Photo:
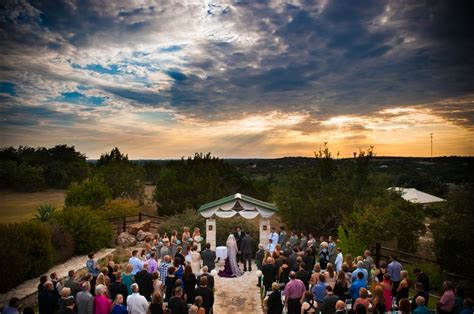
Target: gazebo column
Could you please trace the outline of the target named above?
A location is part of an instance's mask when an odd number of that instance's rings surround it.
[[[206,219],[206,243],[210,243],[212,251],[213,250],[215,250],[216,246],[216,220],[213,218],[210,218]]]
[[[270,233],[270,222],[269,218],[266,218],[260,217],[259,228],[259,243],[264,245],[265,249],[267,246]]]

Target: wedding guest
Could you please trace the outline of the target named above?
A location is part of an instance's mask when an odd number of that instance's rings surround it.
[[[289,241],[289,245],[290,249],[292,249],[296,246],[300,244],[299,239],[296,233],[297,232],[293,230],[292,232],[291,230]]]
[[[296,245],[293,249],[293,253],[288,257],[288,264],[291,272],[292,271],[297,271],[299,268],[297,261],[299,249]]]
[[[156,257],[156,254],[153,250],[150,254],[148,260],[147,258],[148,269],[147,269],[150,274],[152,274],[156,271],[158,270],[158,263],[155,257]]]
[[[207,278],[207,287],[211,289],[211,291],[214,291],[214,278],[213,276],[209,274],[209,271],[207,266],[204,266],[202,270],[202,274],[197,277],[197,283],[199,283],[202,276]]]
[[[303,255],[302,259],[306,266],[306,269],[309,273],[314,267],[315,263],[315,258],[312,253],[312,251],[311,249],[307,249],[304,256]]]
[[[258,251],[256,253],[256,264],[257,270],[261,270],[263,261],[264,254],[265,252],[263,244],[259,244],[258,247]]]
[[[71,290],[69,287],[65,287],[63,288],[62,288],[60,293],[60,297],[58,301],[58,309],[59,311],[63,310],[66,306],[66,300],[73,296],[71,294]]]
[[[114,301],[112,305],[112,309],[110,314],[126,314],[128,313],[127,309],[124,305],[123,303],[124,301],[124,296],[121,294],[117,294],[113,299]]]
[[[46,275],[42,275],[40,278],[40,281],[38,285],[37,290],[38,293],[42,291],[44,288],[44,284],[48,281],[48,277]]]
[[[144,247],[145,245],[145,255],[148,259],[153,250],[152,243],[152,239],[150,237],[146,237],[145,240]]]
[[[410,297],[409,296],[409,290],[410,284],[408,276],[408,272],[406,270],[402,270],[400,273],[400,276],[401,280],[398,286],[397,291],[397,300],[399,300]]]
[[[328,243],[324,241],[320,244],[319,263],[322,269],[326,269],[329,262],[329,256],[328,247]]]
[[[195,288],[197,284],[197,280],[195,275],[192,271],[191,265],[187,264],[184,269],[183,280],[184,291],[186,296],[187,303],[192,304],[195,299]]]
[[[392,297],[391,292],[392,288],[391,287],[390,276],[387,271],[383,276],[383,280],[380,284],[383,290],[384,298],[387,312],[392,310]]]
[[[149,306],[147,301],[145,297],[139,294],[139,288],[138,284],[134,283],[131,285],[132,292],[127,298],[127,307],[129,314],[147,314]]]
[[[307,240],[306,233],[302,232],[300,234],[300,245],[299,245],[301,250],[306,250],[307,246]]]
[[[162,260],[159,266],[160,279],[163,286],[164,284],[165,286],[165,279],[168,274],[168,268],[172,266],[170,262],[170,257],[167,255],[165,255]]]
[[[281,314],[283,310],[283,306],[281,292],[280,292],[278,283],[274,282],[271,285],[271,292],[266,299],[266,302],[267,314]]]
[[[351,297],[354,301],[360,297],[359,292],[361,288],[363,288],[367,289],[367,284],[365,280],[363,278],[363,273],[361,272],[360,271],[357,275],[357,279],[354,281],[353,282],[349,290],[350,295]]]
[[[360,260],[357,264],[357,268],[352,272],[352,279],[353,281],[356,280],[358,272],[363,274],[363,279],[367,284],[368,280],[368,273],[366,269],[364,267],[364,263],[361,261]]]
[[[304,299],[301,308],[301,313],[316,313],[317,311],[318,305],[314,298],[313,294],[309,291],[306,291],[304,295]]]
[[[353,309],[356,309],[359,304],[361,304],[365,306],[367,312],[369,311],[370,301],[368,293],[368,290],[365,288],[360,288],[359,293],[359,298],[357,298],[353,306]]]
[[[334,288],[337,278],[336,279],[336,274],[334,270],[334,267],[332,263],[329,263],[328,262],[326,272],[325,270],[324,274],[326,278],[326,284]]]
[[[303,262],[299,265],[299,269],[296,273],[296,278],[302,281],[305,286],[305,290],[309,290],[309,285],[311,277],[311,275],[305,268],[305,263]]]
[[[214,303],[214,295],[212,291],[207,286],[207,277],[201,277],[200,279],[200,283],[199,287],[195,290],[195,295],[197,296],[201,296],[203,300],[202,306],[204,307],[205,311],[206,314],[207,314],[211,313]]]
[[[198,251],[198,247],[197,245],[193,245],[191,249],[191,265],[193,272],[193,273],[197,274],[200,272],[201,266],[201,256],[199,252]]]
[[[90,292],[91,287],[89,282],[87,281],[86,281],[81,284],[82,291],[78,292],[77,296],[76,297],[76,301],[77,313],[80,314],[92,314],[95,312],[93,311],[94,305],[94,298]]]
[[[383,288],[379,285],[374,288],[374,297],[372,310],[374,314],[382,314],[386,312],[385,298],[384,295]]]
[[[174,275],[176,276],[178,280],[182,280],[182,277],[184,273],[184,266],[181,264],[179,259],[174,259],[173,262],[173,266],[175,267],[175,271]]]
[[[318,303],[318,304],[323,302],[326,295],[326,288],[327,284],[325,282],[326,278],[323,274],[319,274],[318,283],[312,288],[312,292],[315,298],[315,299]]]
[[[2,309],[1,314],[19,314],[18,308],[20,307],[20,299],[16,297],[11,297],[8,304]],[[47,281],[47,276],[46,279],[43,283],[43,285],[41,288],[40,292],[44,290],[44,285]]]
[[[387,274],[387,266],[386,262],[382,260],[379,264],[379,267],[376,273],[377,280],[380,284],[383,280],[383,277],[386,272]]]
[[[346,254],[344,260],[345,258],[345,263],[346,263],[348,267],[348,271],[344,271],[347,273],[347,272],[351,272],[351,274],[354,269],[355,268],[353,262],[353,258],[351,254]]]
[[[82,290],[81,289],[79,282],[75,280],[76,272],[73,270],[69,270],[68,272],[68,276],[64,284],[64,287],[67,287],[71,289],[71,295],[74,297],[76,297],[77,293]]]
[[[337,245],[333,236],[329,236],[328,245],[328,252],[329,262],[333,264],[335,263],[337,251]]]
[[[417,277],[417,282],[420,282],[423,286],[423,291],[425,291],[427,295],[429,295],[430,289],[430,281],[428,275],[418,268],[415,268],[413,271],[414,273]],[[425,298],[425,303],[428,304],[428,299]]]
[[[269,246],[268,250],[272,253],[274,252],[277,244],[278,244],[279,236],[277,232],[275,227],[271,227],[271,232],[269,238]]]
[[[416,305],[415,309],[413,310],[413,314],[430,314],[430,310],[425,306],[425,301],[424,297],[420,296],[419,296],[415,298],[413,303],[417,304]],[[472,314],[472,312],[470,313]]]
[[[216,252],[213,250],[211,250],[211,245],[210,243],[206,243],[205,248],[200,254],[201,254],[201,258],[203,262],[203,266],[207,266],[209,270],[211,270],[212,271],[215,267],[216,256]]]
[[[332,287],[328,285],[327,287],[326,285],[326,295],[324,298],[321,308],[321,313],[324,314],[335,314],[335,306],[337,302],[339,299],[339,297],[333,293],[333,291]]]
[[[321,274],[321,268],[319,263],[316,263],[314,267],[310,282],[312,286],[314,286],[318,283],[319,279],[319,275]]]
[[[340,272],[342,270],[343,258],[342,250],[341,248],[337,248],[336,251],[336,257],[334,263],[335,264],[336,272]]]
[[[455,304],[455,293],[451,282],[446,280],[443,284],[443,286],[444,292],[440,300],[437,304],[437,308],[439,313],[443,314],[447,313],[451,313],[454,308]]]
[[[336,310],[335,314],[346,314],[346,306],[344,301],[340,300],[336,302],[336,307],[335,305]]]
[[[131,274],[134,276],[140,271],[143,269],[143,263],[139,257],[137,256],[138,254],[138,250],[134,250],[132,251],[132,255],[130,258],[128,263],[133,266]]]
[[[412,300],[416,300],[419,296],[423,297],[423,301],[426,303],[427,298],[428,300],[429,295],[423,288],[423,284],[419,282],[416,282],[415,285],[415,295]],[[414,311],[417,307],[417,302],[413,302],[411,303],[412,311]]]
[[[86,262],[86,266],[88,271],[92,276],[91,284],[91,288],[92,294],[94,294],[97,277],[99,275],[100,271],[100,266],[96,260],[95,261],[95,256],[94,252],[90,252],[88,255],[88,259]]]
[[[371,251],[369,250],[365,250],[364,253],[364,258],[363,262],[364,264],[364,268],[367,269],[369,281],[371,277],[371,272],[372,268],[375,263],[371,255]]]
[[[183,292],[182,288],[178,287],[174,290],[174,295],[170,298],[168,303],[167,306],[171,313],[176,314],[188,314],[188,307],[186,303],[182,298],[183,294]]]
[[[343,271],[339,271],[341,272],[338,272],[336,283],[334,287],[334,294],[338,296],[340,300],[345,300],[347,299],[348,289],[348,285],[345,274]]]
[[[205,310],[202,306],[203,300],[201,296],[197,296],[194,301],[194,304],[190,307],[189,312],[191,314],[205,314]]]
[[[301,305],[300,301],[303,297],[306,290],[304,283],[300,280],[296,278],[296,273],[292,271],[289,275],[290,280],[285,286],[284,290],[285,300],[285,306],[287,309],[287,313],[290,314],[294,313],[295,314],[300,314],[301,309]]]
[[[350,288],[352,284],[352,274],[351,270],[350,270],[348,265],[344,262],[342,266],[342,270],[345,274],[348,286],[348,288]]]
[[[122,282],[126,286],[128,291],[128,295],[132,294],[132,289],[131,287],[134,281],[134,275],[133,277],[132,272],[133,266],[130,264],[129,263],[126,267],[125,271],[121,274],[121,278]]]
[[[469,298],[465,298],[463,302],[463,308],[460,313],[461,314],[470,314],[474,313],[473,308],[473,300]]]
[[[40,314],[48,314],[56,312],[56,311],[58,307],[58,298],[53,291],[54,289],[53,285],[51,281],[47,281],[44,285],[43,289],[38,295],[38,309]]]
[[[411,308],[410,301],[406,298],[401,298],[399,302],[399,308],[398,310],[399,314],[410,314],[411,312]]]
[[[148,272],[148,264],[145,262],[143,265],[143,269],[138,272],[135,276],[135,281],[138,285],[140,288],[140,294],[144,296],[148,302],[151,301],[151,295],[154,291],[152,275]]]
[[[280,244],[280,245],[283,250],[285,249],[286,243],[288,239],[287,233],[286,232],[284,226],[280,226],[278,232],[278,236],[279,236],[278,240],[278,244]]]
[[[262,266],[263,282],[264,288],[265,286],[265,291],[267,292],[271,290],[272,283],[276,281],[278,273],[278,267],[274,264],[274,260],[272,257],[268,257],[264,266]]]
[[[66,300],[63,308],[62,309],[58,311],[58,314],[76,314],[75,310],[74,312],[75,303],[74,298],[71,296],[72,297]]]
[[[115,277],[115,282],[111,283],[109,289],[110,298],[115,301],[116,296],[119,294],[123,295],[122,296],[122,302],[126,302],[125,301],[128,296],[129,292],[127,287],[122,281],[122,277],[121,273],[117,273]]]
[[[166,308],[165,307],[162,296],[160,292],[161,291],[155,291],[153,294],[152,301],[149,307],[149,313],[152,314],[161,314],[165,313]]]
[[[164,282],[165,288],[165,302],[168,302],[172,296],[173,295],[173,291],[177,279],[174,274],[175,270],[174,266],[170,266],[168,269],[168,273],[166,277],[165,278],[165,284]]]
[[[94,308],[94,314],[110,314],[110,313],[112,309],[112,302],[107,298],[105,294],[107,289],[105,285],[99,284],[98,284],[95,289]]]
[[[400,273],[402,269],[402,265],[398,262],[397,257],[398,256],[392,255],[390,256],[391,262],[388,264],[387,271],[390,276],[390,278],[392,285],[392,297],[397,297],[397,290],[400,283],[401,277]]]

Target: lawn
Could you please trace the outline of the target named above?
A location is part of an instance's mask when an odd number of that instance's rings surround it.
[[[56,208],[60,209],[64,206],[65,190],[54,190],[52,189],[44,191],[32,193],[20,193],[2,190],[0,193],[0,223],[12,223],[24,221],[32,218],[36,211],[37,206],[43,204],[50,204],[56,206]]]

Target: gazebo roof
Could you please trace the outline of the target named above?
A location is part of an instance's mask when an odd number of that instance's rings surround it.
[[[237,214],[249,219],[254,218],[260,214],[262,217],[271,217],[277,210],[276,205],[256,199],[239,193],[237,193],[232,195],[210,202],[201,206],[198,211],[204,217],[208,218],[214,215],[225,218],[231,217]]]

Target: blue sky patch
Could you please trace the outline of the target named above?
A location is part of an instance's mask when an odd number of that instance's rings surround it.
[[[109,65],[105,67],[99,64],[89,64],[85,66],[82,66],[78,64],[72,64],[72,67],[76,69],[80,69],[92,71],[103,74],[106,74],[115,75],[119,73],[118,65],[114,64]]]
[[[187,79],[187,76],[181,72],[177,70],[169,70],[165,72],[165,73],[172,78],[177,81],[183,81]]]
[[[184,46],[182,45],[173,45],[163,48],[160,49],[160,52],[170,53],[171,52],[176,52],[182,50]]]
[[[0,82],[0,93],[12,95],[16,95],[16,91],[15,84],[14,84],[10,82]]]
[[[78,92],[64,92],[66,93],[61,93],[61,96],[55,99],[56,101],[76,104],[80,104],[92,106],[99,106],[103,105],[103,104],[106,99],[105,97],[93,96],[88,96]]]

